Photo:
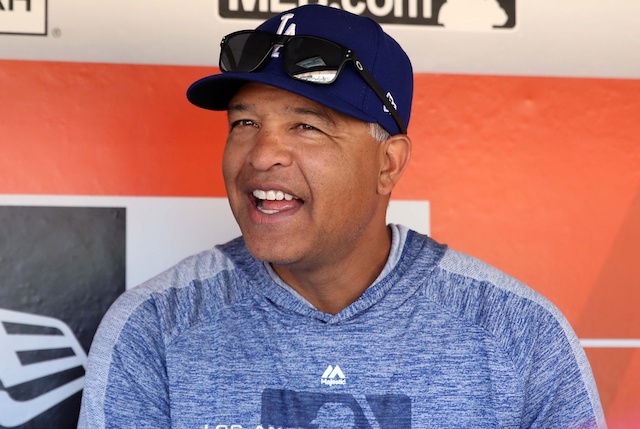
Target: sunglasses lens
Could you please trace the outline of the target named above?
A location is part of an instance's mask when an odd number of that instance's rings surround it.
[[[285,46],[284,60],[287,73],[292,77],[301,80],[318,84],[329,84],[335,81],[345,57],[341,47],[329,41],[308,37],[303,36],[299,37],[292,37]]]
[[[220,67],[222,71],[229,72],[233,71],[238,72],[251,72],[261,65],[263,61],[270,52],[274,35],[269,33],[252,31],[250,32],[240,32],[229,35],[223,43],[220,58]]]

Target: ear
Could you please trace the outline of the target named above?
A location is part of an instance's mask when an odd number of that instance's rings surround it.
[[[382,195],[389,195],[402,175],[409,162],[412,144],[408,136],[404,134],[400,134],[389,137],[385,142],[380,143],[381,170],[380,171],[378,185],[378,193]]]

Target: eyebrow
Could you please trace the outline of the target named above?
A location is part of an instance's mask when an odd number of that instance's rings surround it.
[[[227,107],[227,111],[228,113],[236,111],[238,112],[242,112],[250,110],[248,106],[246,104],[242,103],[237,103],[233,104],[229,104]]]
[[[320,120],[330,125],[335,127],[337,124],[334,115],[330,114],[326,109],[321,109],[310,107],[293,107],[288,109],[292,111],[292,113],[305,116],[310,116],[315,117]]]
[[[312,116],[334,127],[337,126],[336,115],[330,113],[327,109],[311,107],[305,107],[295,106],[293,107],[287,107],[286,110],[293,114],[304,116]],[[227,115],[234,112],[249,112],[253,110],[250,104],[240,102],[232,104],[229,104],[227,108]]]

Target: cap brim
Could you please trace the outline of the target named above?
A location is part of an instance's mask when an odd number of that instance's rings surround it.
[[[241,78],[241,76],[230,76],[236,73],[230,73],[229,76],[220,74],[206,77],[195,82],[187,89],[187,99],[193,104],[204,109],[215,110],[226,110],[230,101],[241,86],[249,80]]]
[[[336,89],[329,85],[321,85],[299,81],[288,76],[261,72],[257,73],[249,73],[227,72],[202,78],[191,85],[187,92],[187,98],[193,104],[204,109],[215,110],[226,110],[232,98],[243,85],[249,82],[257,82],[272,86],[297,94],[335,110],[366,122],[376,122],[375,118],[366,114],[354,106],[336,97],[331,93]]]

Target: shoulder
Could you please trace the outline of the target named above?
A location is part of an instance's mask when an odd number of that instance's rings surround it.
[[[183,333],[210,320],[227,307],[241,304],[251,298],[251,283],[246,277],[261,265],[251,257],[241,238],[187,258],[168,270],[140,285],[128,290],[118,298],[105,315],[94,338],[88,358],[80,427],[103,427],[107,407],[122,407],[122,398],[135,393],[131,386],[142,386],[155,393],[151,396],[145,396],[145,410],[154,410],[158,419],[166,417],[166,408],[161,395],[156,393],[164,391],[166,383],[166,348]]]
[[[473,257],[448,248],[440,260],[426,291],[429,297],[457,316],[484,329],[506,348],[513,351],[517,349],[517,344],[534,343],[540,335],[546,335],[546,341],[556,342],[571,349],[573,353],[581,348],[571,326],[558,308],[549,300],[534,289],[494,267]]]
[[[541,399],[528,404],[530,416],[543,414],[545,397],[556,396],[559,404],[564,404],[566,415],[577,414],[575,418],[596,419],[597,427],[604,426],[604,419],[591,369],[585,353],[575,332],[561,311],[549,300],[537,291],[494,267],[475,258],[451,249],[446,249],[423,285],[423,293],[427,300],[461,324],[483,330],[491,340],[508,358],[527,395]],[[565,395],[563,389],[572,392]]]
[[[578,339],[564,315],[551,301],[529,286],[481,260],[441,245],[426,237],[416,234],[411,240],[420,244],[420,253],[415,259],[413,273],[422,271],[422,293],[425,299],[458,322],[484,331],[512,360],[515,367],[524,368],[529,364],[533,351],[561,351],[559,355],[576,361],[581,366],[586,365],[586,358]]]
[[[258,264],[249,254],[241,238],[228,243],[186,258],[171,268],[138,286],[128,290],[119,297],[106,314],[99,330],[101,339],[112,344],[117,343],[117,338],[125,330],[143,329],[162,336],[162,342],[170,342],[172,337],[211,316],[216,310],[238,303],[250,295],[251,282],[246,280],[247,265]]]
[[[435,277],[431,290],[439,299],[452,305],[459,311],[462,316],[482,321],[490,327],[491,321],[491,313],[498,313],[503,314],[507,317],[525,318],[530,322],[534,319],[542,319],[545,323],[552,322],[557,323],[563,330],[572,331],[566,319],[557,307],[549,300],[534,289],[500,270],[480,260],[452,249],[447,249],[437,266]],[[467,305],[461,306],[462,302],[468,300]],[[470,305],[471,301],[478,304]]]

